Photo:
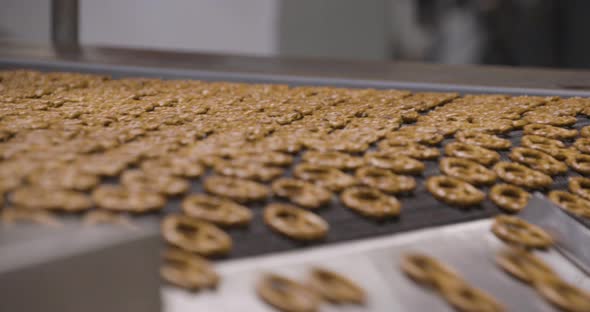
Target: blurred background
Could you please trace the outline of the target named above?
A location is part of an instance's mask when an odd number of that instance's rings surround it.
[[[73,40],[82,45],[95,45],[200,52],[357,60],[404,60],[459,64],[499,64],[503,65],[575,68],[590,68],[590,41],[587,34],[590,29],[590,1],[583,0],[291,0],[38,0],[0,0],[0,40],[13,40],[35,42],[52,42],[52,38],[64,41]],[[67,35],[73,24],[76,31],[75,35]]]

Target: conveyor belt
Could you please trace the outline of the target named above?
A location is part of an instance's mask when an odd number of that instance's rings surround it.
[[[224,259],[232,259],[289,250],[296,248],[316,246],[383,235],[388,235],[411,230],[486,218],[498,213],[498,209],[487,199],[481,206],[465,209],[460,209],[448,206],[434,199],[425,189],[424,177],[438,174],[438,160],[424,162],[427,167],[423,177],[417,178],[418,186],[413,194],[399,197],[403,206],[400,218],[384,221],[377,221],[365,218],[343,207],[335,200],[329,205],[317,211],[330,225],[330,230],[325,240],[312,243],[305,243],[294,241],[274,233],[262,222],[262,208],[266,203],[249,204],[255,216],[249,227],[227,230],[234,242],[232,252]],[[478,93],[499,93],[516,94],[569,96],[573,95],[588,95],[583,92],[576,94],[570,92],[556,93],[539,90],[533,93],[528,90],[506,88],[502,89],[480,89],[469,87],[432,85],[430,89],[426,85],[379,82],[356,82],[352,81],[304,79],[272,76],[266,77],[252,77],[242,74],[171,70],[165,71],[155,69],[134,67],[115,67],[104,65],[65,63],[24,63],[4,62],[0,61],[0,68],[25,68],[43,70],[60,70],[109,74],[115,77],[134,76],[147,76],[165,78],[190,78],[210,80],[221,80],[255,82],[274,82],[289,83],[293,85],[316,84],[365,88],[402,88],[414,90],[451,91]],[[169,200],[162,214],[179,211],[181,198]],[[567,182],[567,176],[556,176],[553,188],[564,187]],[[508,136],[515,144],[519,142],[521,135],[520,131],[513,131]],[[579,118],[576,128],[590,124],[589,118]],[[201,191],[201,186],[198,181],[192,184],[192,192]],[[451,141],[447,139],[442,143],[441,147]],[[506,152],[502,152],[503,159],[507,159]]]

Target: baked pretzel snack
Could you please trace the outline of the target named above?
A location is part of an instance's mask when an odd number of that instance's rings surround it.
[[[582,154],[571,154],[569,155],[568,155],[565,161],[568,166],[579,173],[583,175],[590,175],[590,155]]]
[[[366,165],[389,170],[396,174],[407,175],[417,175],[421,174],[425,169],[424,163],[420,161],[406,156],[402,156],[394,155],[385,152],[369,151],[364,156],[365,163]]]
[[[230,250],[232,246],[232,240],[226,233],[211,223],[183,215],[173,214],[165,217],[161,226],[162,234],[167,242],[186,251],[195,253],[206,256],[223,255],[227,254]]]
[[[477,162],[485,166],[489,166],[495,163],[500,159],[500,155],[496,152],[485,148],[474,145],[470,145],[465,143],[457,142],[453,142],[445,145],[445,154],[448,156],[467,159]]]
[[[460,142],[468,144],[476,145],[487,149],[496,150],[504,150],[509,149],[512,145],[510,141],[491,134],[473,131],[471,130],[462,130],[455,133],[455,139]]]
[[[586,199],[586,200],[590,200],[590,178],[582,177],[573,177],[569,178],[569,183],[568,185],[571,192]]]
[[[464,158],[446,157],[439,161],[439,168],[442,173],[448,176],[462,180],[474,185],[483,185],[495,183],[496,177],[495,172],[476,162]]]
[[[281,311],[288,312],[313,312],[318,311],[320,303],[320,298],[313,292],[304,285],[282,276],[275,274],[266,274],[258,283],[256,289],[259,296],[267,303]]]
[[[516,213],[520,211],[526,207],[531,196],[528,192],[521,188],[517,186],[509,184],[499,183],[501,184],[496,184],[490,189],[489,196],[493,203],[499,207],[503,210],[512,213]]]
[[[185,214],[191,217],[207,221],[220,226],[237,226],[249,224],[253,216],[251,212],[247,207],[238,204],[228,199],[205,194],[192,194],[184,198],[181,204],[182,209]]]
[[[547,195],[552,202],[561,207],[565,210],[570,212],[581,217],[590,218],[590,201],[569,192],[560,190],[553,190]]]
[[[290,178],[282,178],[274,181],[272,184],[272,191],[277,196],[287,198],[293,203],[309,209],[316,209],[330,201],[332,197],[332,193],[322,187],[301,180]]]
[[[493,168],[499,178],[508,183],[522,187],[532,189],[537,189],[549,187],[553,182],[551,177],[541,172],[529,168],[521,164],[510,162],[498,162]]]
[[[530,124],[523,127],[523,133],[527,135],[536,135],[553,139],[563,140],[575,138],[578,134],[578,131],[574,129],[567,129],[545,124]]]
[[[364,186],[356,186],[345,189],[340,196],[340,200],[345,206],[362,215],[373,218],[381,219],[399,216],[401,209],[401,204],[395,197],[387,195],[375,188]]]
[[[480,204],[485,198],[485,194],[470,184],[462,180],[447,176],[432,176],[427,179],[426,184],[427,190],[437,199],[450,205],[461,207],[466,207]]]
[[[367,166],[356,169],[355,175],[360,183],[376,188],[384,192],[396,194],[399,193],[405,193],[413,191],[416,187],[416,183],[414,178],[407,176],[393,174],[389,171],[380,168]]]
[[[193,291],[200,290],[206,288],[215,288],[219,282],[219,277],[209,262],[205,259],[197,255],[173,248],[166,250],[163,254],[163,264],[160,270],[160,274],[164,280],[174,285]]]
[[[329,229],[329,225],[319,216],[313,213],[289,204],[274,203],[266,206],[264,210],[264,222],[272,229],[292,239],[308,241],[321,239],[325,237]]]
[[[498,238],[511,245],[520,246],[527,248],[548,248],[554,244],[553,238],[538,226],[531,224],[517,217],[505,215],[500,215],[495,217],[491,230]]]
[[[366,300],[366,294],[364,290],[354,282],[348,278],[342,275],[324,268],[315,267],[311,271],[307,283],[310,287],[324,299],[330,302],[338,304],[350,303],[355,304],[364,304]]]
[[[262,200],[267,198],[270,194],[269,188],[265,185],[252,181],[238,178],[218,176],[208,176],[203,184],[205,191],[217,196],[229,198],[241,203]]]
[[[356,184],[356,180],[351,176],[346,174],[338,169],[329,167],[314,165],[306,163],[303,163],[296,166],[293,171],[293,175],[297,178],[308,181],[332,191],[338,192],[349,186]]]

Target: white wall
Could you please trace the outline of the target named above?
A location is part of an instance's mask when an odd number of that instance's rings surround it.
[[[49,42],[50,38],[50,0],[0,0],[0,39],[43,42]]]
[[[270,55],[276,53],[276,14],[278,1],[273,0],[105,0],[81,0],[80,15],[80,36],[82,43],[182,50],[191,50],[211,52],[222,52]]]

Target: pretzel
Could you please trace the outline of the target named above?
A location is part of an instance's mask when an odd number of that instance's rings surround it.
[[[204,194],[193,194],[184,198],[181,204],[182,209],[185,214],[192,217],[210,222],[220,226],[232,226],[249,224],[252,218],[252,214],[248,208],[238,204],[228,199],[218,197]]]
[[[536,287],[539,293],[548,301],[559,308],[565,311],[578,312],[585,312],[590,311],[590,295],[589,293],[562,280],[557,278],[555,279],[551,279],[537,285]]]
[[[137,230],[137,227],[126,218],[119,214],[104,210],[94,210],[86,213],[83,218],[83,225],[90,226],[100,224],[111,224],[120,226],[129,229]]]
[[[590,154],[590,137],[581,137],[583,138],[579,138],[574,142],[573,146],[582,153],[586,154]]]
[[[499,160],[500,156],[497,152],[473,145],[469,145],[464,143],[458,142],[453,142],[445,145],[445,155],[453,157],[463,158],[477,162],[485,166],[488,166],[493,164]]]
[[[355,184],[356,180],[352,177],[335,168],[326,167],[303,163],[296,166],[293,171],[293,175],[297,178],[307,181],[310,181],[329,190],[338,192],[345,188]]]
[[[189,183],[185,180],[171,175],[163,174],[149,173],[142,170],[132,169],[124,172],[121,176],[121,184],[130,190],[142,190],[159,193],[163,195],[171,195],[169,196],[179,195],[188,191],[189,187]]]
[[[523,133],[529,135],[536,135],[545,137],[553,139],[560,139],[558,140],[567,139],[571,139],[577,137],[578,131],[574,129],[566,129],[544,124],[530,124],[523,127]]]
[[[470,184],[461,180],[452,177],[444,176],[432,176],[427,179],[426,184],[427,190],[437,199],[453,206],[464,207],[480,204],[485,198],[485,194]]]
[[[203,186],[207,192],[217,196],[230,198],[241,203],[262,200],[266,198],[270,195],[270,191],[268,187],[262,184],[255,182],[238,178],[217,176],[210,176],[204,181]]]
[[[552,237],[539,227],[529,223],[519,218],[505,215],[501,215],[496,217],[495,218],[491,230],[498,238],[509,244],[520,246],[527,248],[546,248],[552,246],[554,242]]]
[[[585,138],[586,138],[590,137],[590,126],[587,126],[583,127],[580,131],[580,135]]]
[[[493,168],[499,178],[505,181],[505,182],[526,188],[535,189],[544,188],[550,186],[553,182],[550,176],[517,163],[509,162],[498,162]]]
[[[386,195],[377,189],[370,187],[358,186],[345,189],[340,196],[340,199],[345,206],[362,215],[374,218],[381,219],[399,216],[401,209],[401,204],[395,197]]]
[[[42,210],[35,210],[19,208],[5,208],[0,211],[0,218],[3,224],[8,225],[21,221],[31,222],[37,224],[43,225],[56,228],[57,227],[61,227],[62,223],[49,212]]]
[[[263,182],[268,182],[282,175],[284,170],[278,167],[271,166],[256,162],[250,162],[243,160],[233,159],[235,160],[223,161],[218,161],[213,164],[213,169],[217,174],[244,179],[250,179]]]
[[[523,118],[527,121],[532,124],[543,124],[555,126],[570,126],[575,124],[577,120],[575,116],[562,116],[556,115],[549,113],[532,113],[527,115]]]
[[[405,156],[421,160],[430,160],[438,158],[440,156],[440,152],[437,148],[427,147],[423,145],[419,144],[410,144],[402,146],[393,146],[389,145],[388,141],[381,141],[378,146],[381,151],[388,154],[393,155]]]
[[[228,253],[232,246],[232,240],[226,233],[211,223],[183,215],[176,214],[166,215],[161,225],[161,228],[164,239],[169,243],[186,251],[196,253],[205,256],[224,255]]]
[[[590,175],[590,155],[582,154],[570,154],[565,160],[566,164],[571,168],[581,174],[586,175]]]
[[[319,309],[320,299],[316,294],[303,285],[285,277],[274,274],[265,274],[265,276],[259,281],[256,289],[259,296],[267,303],[281,311],[290,312],[315,312]]]
[[[165,199],[161,195],[151,192],[143,190],[131,190],[121,186],[109,185],[101,185],[92,192],[92,199],[97,206],[106,210],[136,213],[141,213],[154,211],[162,209],[165,204]]]
[[[47,189],[35,186],[27,186],[18,188],[11,193],[10,198],[12,203],[19,208],[32,209],[50,210],[70,212],[77,212],[86,210],[92,207],[92,202],[86,194],[79,192],[66,190],[52,189]]]
[[[546,264],[540,259],[528,251],[516,248],[510,248],[499,253],[496,258],[496,264],[509,274],[526,283],[533,285],[541,283],[547,280],[557,278],[556,273]]]
[[[573,151],[565,147],[564,143],[558,140],[552,139],[545,137],[534,135],[524,135],[521,140],[521,146],[535,149],[550,155],[558,160],[563,160]]]
[[[570,191],[587,200],[590,200],[590,178],[582,177],[570,177],[569,180],[569,189]]]
[[[406,127],[398,131],[389,133],[385,136],[389,146],[401,146],[415,144],[436,145],[444,140],[444,136],[436,132],[436,128],[431,131],[419,131],[422,129],[415,129],[418,127]]]
[[[165,158],[142,161],[141,166],[142,171],[150,173],[150,172],[161,173],[190,178],[199,177],[204,171],[203,166],[199,162],[187,158],[177,157],[165,157]]]
[[[373,152],[367,152],[364,156],[364,160],[367,165],[383,169],[387,169],[397,174],[418,175],[422,173],[425,169],[425,165],[422,162],[406,156],[399,156],[384,152]]]
[[[509,140],[501,138],[497,136],[485,133],[472,131],[468,130],[463,130],[455,133],[455,139],[460,142],[467,144],[476,145],[487,149],[496,150],[505,150],[510,148],[512,144]]]
[[[505,311],[504,307],[493,298],[484,292],[465,283],[460,283],[450,282],[442,285],[440,290],[441,294],[446,300],[450,304],[459,311],[467,312],[480,311],[498,312]]]
[[[281,178],[273,182],[271,187],[274,194],[280,197],[285,197],[295,204],[312,209],[318,208],[323,205],[328,203],[332,197],[332,193],[322,187],[300,180],[289,178]]]
[[[313,291],[319,294],[324,299],[332,303],[339,304],[347,303],[358,304],[364,304],[366,300],[366,295],[364,290],[353,281],[335,272],[322,268],[316,267],[312,269],[309,277],[307,283]]]
[[[177,249],[168,249],[163,254],[163,264],[160,270],[160,274],[164,280],[172,284],[186,289],[195,291],[205,288],[215,288],[219,282],[219,277],[209,262],[205,259],[197,255],[193,254]]]
[[[27,179],[29,183],[40,187],[44,189],[53,189],[60,188],[81,191],[86,191],[91,189],[99,183],[99,180],[97,176],[83,172],[78,168],[73,166],[69,167],[63,166],[55,168],[47,168],[36,171],[28,175]]]
[[[302,159],[304,161],[311,164],[324,167],[331,167],[339,169],[354,169],[358,167],[363,163],[362,159],[341,152],[329,151],[325,152],[313,151],[308,151],[303,154]]]
[[[517,186],[509,184],[496,184],[491,188],[489,196],[493,203],[505,211],[513,213],[518,212],[525,208],[528,203],[530,196],[528,192],[521,188]]]
[[[439,168],[442,173],[449,176],[463,180],[471,184],[478,185],[482,185],[494,183],[496,179],[496,174],[491,170],[476,162],[463,158],[447,157],[440,160]]]
[[[512,160],[526,165],[532,169],[540,171],[548,175],[555,175],[565,173],[568,169],[566,165],[547,154],[537,150],[528,148],[520,147],[515,147],[510,151],[509,158]]]
[[[459,311],[504,311],[504,308],[493,298],[481,291],[467,284],[461,277],[441,263],[434,259],[428,256],[420,254],[410,254],[403,257],[401,265],[402,269],[410,278],[423,285],[430,287],[437,291],[445,300]]]
[[[274,230],[284,235],[293,239],[308,241],[321,239],[326,236],[330,226],[320,217],[313,213],[289,204],[274,203],[266,206],[264,210],[264,222]]]
[[[576,195],[570,193],[566,191],[558,190],[553,190],[548,195],[549,199],[556,204],[566,210],[581,217],[590,218],[590,201]]]
[[[378,189],[387,193],[404,193],[413,191],[416,187],[416,183],[414,178],[407,176],[397,175],[386,170],[374,167],[361,167],[356,170],[356,176],[359,181],[364,184]]]
[[[401,264],[402,271],[412,279],[418,283],[436,289],[440,289],[444,283],[448,283],[448,281],[455,281],[459,283],[463,282],[455,272],[437,260],[429,256],[418,253],[405,254],[402,259]]]

